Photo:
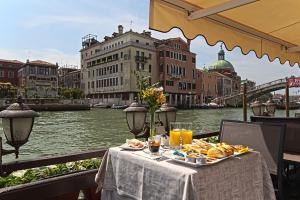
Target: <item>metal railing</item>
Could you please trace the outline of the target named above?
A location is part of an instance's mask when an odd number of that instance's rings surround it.
[[[276,85],[285,84],[286,82],[286,78],[282,78],[284,79],[279,79],[266,83],[256,86],[252,88],[247,92],[249,94],[246,96],[252,95],[252,93],[256,93],[258,90],[262,90]],[[237,94],[229,96],[223,97],[224,100],[227,100],[232,99],[238,97],[239,97],[243,94],[242,93],[238,93],[240,94]]]
[[[266,83],[259,85],[255,87],[248,91],[250,92],[260,89],[261,89],[272,86],[279,84],[286,83],[286,79],[284,78],[285,79],[280,79],[276,80]]]

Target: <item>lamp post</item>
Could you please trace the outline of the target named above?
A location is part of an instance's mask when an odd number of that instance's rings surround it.
[[[272,99],[271,97],[265,104],[267,113],[269,114],[267,115],[274,116],[275,114],[276,108],[276,104]]]
[[[176,120],[176,115],[177,109],[174,107],[169,107],[167,103],[163,104],[156,112],[158,115],[158,120],[162,122],[164,126],[166,131],[169,132],[170,126],[169,128],[170,122],[175,122]]]
[[[147,110],[146,108],[138,103],[136,99],[135,99],[133,103],[127,108],[123,111],[126,112],[126,118],[128,127],[131,133],[132,133],[137,137],[144,129],[146,120]]]
[[[5,142],[16,149],[12,150],[6,150],[2,148],[2,139],[0,136],[0,169],[1,177],[4,173],[2,167],[2,156],[9,154],[15,153],[17,159],[18,158],[19,152],[19,148],[27,142],[33,127],[34,122],[34,118],[39,116],[38,113],[30,109],[27,105],[23,104],[23,99],[19,96],[16,103],[11,104],[7,109],[0,112],[0,117],[2,120],[3,131],[7,141]]]
[[[264,105],[260,102],[257,100],[250,105],[252,106],[250,106],[253,112],[254,116],[262,116],[264,112],[265,108],[265,105]]]

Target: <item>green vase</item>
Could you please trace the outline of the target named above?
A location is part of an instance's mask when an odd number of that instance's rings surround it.
[[[150,137],[153,141],[155,134],[155,109],[150,109]]]

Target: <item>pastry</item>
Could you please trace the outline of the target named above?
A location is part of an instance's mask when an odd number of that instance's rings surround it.
[[[223,151],[225,152],[226,156],[229,156],[234,154],[234,148],[232,146],[225,143],[220,143],[216,144],[216,146],[222,148]]]
[[[144,143],[143,142],[136,139],[130,139],[132,140],[127,140],[126,143],[127,143],[129,147],[134,148],[143,148],[144,147]]]
[[[249,148],[247,146],[241,145],[233,145],[234,151],[238,153],[242,153],[249,152]]]
[[[203,149],[206,149],[207,150],[211,148],[212,147],[213,147],[211,144],[201,139],[196,140],[196,138],[194,141],[197,145]]]
[[[207,156],[213,158],[224,158],[226,155],[225,151],[223,151],[225,150],[219,147],[214,147],[210,148],[207,152]]]

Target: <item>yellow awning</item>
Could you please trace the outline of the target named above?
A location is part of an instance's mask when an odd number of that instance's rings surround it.
[[[222,41],[228,50],[232,50],[235,47],[240,47],[243,54],[248,54],[252,49],[260,59],[263,55],[268,55],[270,62],[279,57],[281,65],[287,61],[292,66],[300,61],[300,0],[150,0],[150,29],[163,32],[167,32],[174,28],[180,28],[187,39],[193,39],[200,35],[204,37],[209,45],[214,45],[218,42]]]

